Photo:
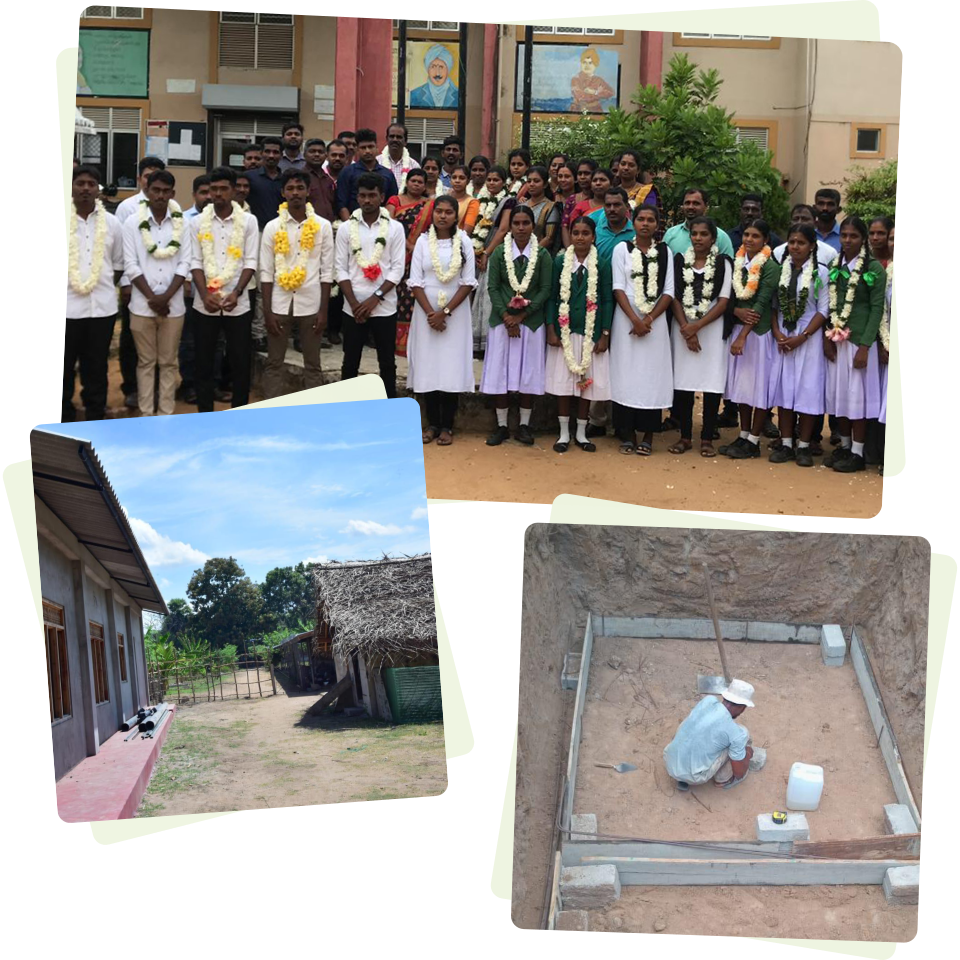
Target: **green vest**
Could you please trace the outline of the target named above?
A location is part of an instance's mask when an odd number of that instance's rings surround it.
[[[521,267],[515,266],[516,279],[521,282],[529,269],[536,269],[535,274],[523,297],[531,302],[525,310],[526,316],[523,324],[532,330],[536,330],[546,321],[546,308],[552,286],[552,263],[550,254],[532,239],[531,244],[536,252],[532,261]],[[521,312],[509,307],[509,302],[515,295],[508,279],[505,263],[505,249],[509,248],[512,254],[512,239],[509,234],[490,256],[487,269],[487,278],[491,307],[489,322],[491,328],[503,324],[503,312],[517,313]]]
[[[876,341],[883,313],[886,290],[886,272],[878,261],[868,256],[855,292],[847,327],[850,331],[850,340],[860,346],[870,346]],[[831,280],[836,280],[837,310],[842,311],[847,291],[849,279],[849,265],[840,266],[837,259],[828,270]]]
[[[771,330],[774,298],[779,283],[781,267],[771,255],[761,269],[758,288],[753,297],[746,300],[736,299],[733,307],[750,309],[759,313],[761,318],[753,328],[753,332],[758,335],[763,335]],[[741,280],[745,283],[748,271],[744,268],[741,272]],[[732,269],[736,270],[735,262]]]

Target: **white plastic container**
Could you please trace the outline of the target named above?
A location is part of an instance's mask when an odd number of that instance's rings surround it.
[[[822,795],[824,783],[823,767],[797,762],[792,765],[789,776],[786,801],[786,806],[789,810],[802,811],[813,811],[818,809]]]

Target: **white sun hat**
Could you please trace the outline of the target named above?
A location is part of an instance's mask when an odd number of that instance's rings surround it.
[[[745,681],[734,678],[721,695],[724,699],[732,703],[739,704],[751,708],[755,706],[752,698],[754,694],[754,687]]]

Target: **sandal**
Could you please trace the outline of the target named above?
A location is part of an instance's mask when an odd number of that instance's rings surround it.
[[[452,436],[452,431],[448,430],[441,430],[439,437],[437,441],[438,446],[446,446],[451,445],[453,441]]]
[[[641,442],[637,444],[636,454],[642,456],[652,456],[652,445],[645,441],[641,441]]]
[[[429,427],[422,432],[422,441],[424,445],[428,444],[437,439],[441,432],[434,427]]]
[[[692,448],[692,441],[681,439],[668,448],[668,452],[674,454],[684,454]]]
[[[712,458],[717,456],[717,453],[711,441],[701,441],[700,456],[706,458]]]
[[[632,455],[636,450],[636,446],[633,441],[622,441],[619,448],[619,453],[627,455]]]

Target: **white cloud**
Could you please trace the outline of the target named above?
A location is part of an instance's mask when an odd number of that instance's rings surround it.
[[[325,555],[320,555],[316,556],[306,557],[305,563],[312,564],[324,564],[328,562],[330,558]]]
[[[411,517],[414,520],[424,518],[428,516],[428,511],[426,507],[418,507],[413,510]]]
[[[129,522],[147,562],[152,566],[174,565],[184,563],[204,563],[209,557],[187,543],[173,540],[155,530],[148,522],[129,516]]]
[[[406,532],[410,532],[415,528],[409,527],[401,527],[392,524],[384,525],[374,521],[366,520],[350,520],[346,528],[341,531],[343,533],[351,533],[355,532],[365,535],[394,535]]]

